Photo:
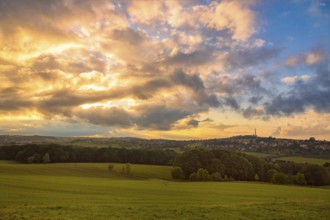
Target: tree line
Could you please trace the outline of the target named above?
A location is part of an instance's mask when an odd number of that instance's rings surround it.
[[[228,181],[232,180],[241,181],[257,181],[270,182],[280,184],[316,185],[317,186],[330,184],[330,173],[329,166],[326,167],[317,165],[307,164],[301,164],[288,161],[268,161],[254,156],[236,152],[216,149],[212,150],[200,149],[193,149],[182,153],[175,158],[172,173],[173,178],[178,179],[196,181]]]
[[[0,160],[14,160],[21,163],[50,163],[73,162],[103,162],[126,163],[146,164],[165,165],[172,165],[174,159],[176,155],[176,151],[165,149],[146,149],[142,148],[136,149],[104,147],[105,148],[87,147],[64,146],[55,144],[44,144],[40,145],[34,144],[30,144],[26,145],[22,145],[0,146]]]
[[[99,162],[122,163],[148,164],[161,165],[173,165],[172,174],[174,179],[194,181],[256,181],[269,182],[281,184],[317,185],[326,185],[330,184],[330,164],[328,163],[323,166],[297,163],[288,161],[274,161],[262,159],[254,156],[228,150],[214,149],[210,150],[206,149],[196,149],[188,150],[180,154],[168,149],[148,148],[121,148],[105,147],[101,148],[91,147],[81,147],[52,144],[28,144],[26,145],[20,145],[0,146],[0,160],[14,160],[21,163],[52,163],[75,162]]]

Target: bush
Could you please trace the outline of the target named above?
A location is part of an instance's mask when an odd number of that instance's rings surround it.
[[[130,163],[126,163],[126,164],[122,166],[122,170],[120,170],[124,173],[129,174],[131,173],[131,164]]]
[[[208,171],[206,169],[200,168],[199,168],[196,174],[196,180],[201,181],[206,181],[211,180],[211,176],[210,176]]]
[[[294,179],[295,184],[302,185],[306,185],[307,182],[306,181],[305,177],[303,173],[297,173],[297,174]]]
[[[109,170],[113,170],[114,169],[114,165],[113,164],[109,164],[108,167]]]
[[[275,172],[272,178],[272,181],[270,182],[277,184],[289,184],[291,182],[288,176],[289,175],[287,175],[284,173],[280,172],[276,172],[276,174]]]
[[[218,172],[214,172],[216,173],[211,174],[211,179],[214,181],[222,181],[223,180],[221,174]]]
[[[271,182],[274,175],[277,171],[274,169],[269,169],[266,173],[266,180],[267,182]]]
[[[189,179],[190,180],[192,181],[196,181],[197,177],[196,172],[194,172],[190,174]]]
[[[130,174],[131,172],[131,167],[130,163],[126,163],[125,168],[125,170],[126,174]]]
[[[329,173],[324,167],[317,165],[307,165],[302,169],[302,173],[304,174],[307,184],[310,185],[318,186],[325,185],[329,184]]]
[[[184,175],[183,171],[181,167],[173,167],[171,171],[171,176],[172,174],[173,179],[181,180],[184,179]]]
[[[50,159],[49,153],[48,152],[46,153],[42,156],[42,162],[45,163],[50,163],[51,162]]]
[[[223,180],[226,182],[232,181],[230,180],[233,178],[229,177],[227,176],[229,175],[225,175]]]

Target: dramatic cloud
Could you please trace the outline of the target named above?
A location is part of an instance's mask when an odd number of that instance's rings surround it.
[[[257,116],[261,116],[265,114],[264,113],[263,109],[257,108],[252,108],[251,106],[247,108],[243,111],[243,116],[247,118],[252,118]]]
[[[85,120],[90,123],[101,125],[107,125],[124,127],[128,127],[132,125],[131,114],[126,111],[117,107],[113,107],[108,109],[100,108],[90,108],[88,111],[84,110],[78,110],[78,111],[74,113],[80,118]]]
[[[256,65],[260,63],[263,63],[279,54],[280,50],[275,48],[270,48],[264,47],[266,48],[258,48],[241,50],[235,51],[230,54],[228,58],[228,62],[229,68],[242,68]]]
[[[330,103],[329,99],[330,95],[330,70],[327,62],[326,62],[315,68],[316,74],[312,79],[305,82],[300,80],[296,81],[292,87],[288,92],[284,94],[280,94],[274,98],[271,102],[266,104],[265,106],[267,113],[272,114],[283,115],[289,115],[298,112],[304,112],[308,108],[313,108],[319,112],[330,112]]]
[[[318,38],[307,35],[311,38],[289,32],[285,35],[272,21],[268,14],[268,10],[279,10],[261,1],[253,0],[182,1],[178,0],[163,1],[149,0],[108,1],[70,0],[1,0],[0,5],[0,132],[17,133],[64,134],[64,127],[77,130],[81,124],[81,135],[133,135],[149,137],[161,137],[200,138],[246,134],[251,127],[264,126],[266,120],[287,118],[313,110],[320,117],[330,112],[329,46],[321,40],[329,38],[319,29]],[[313,4],[313,31],[317,30],[318,25],[324,26],[324,11]],[[292,134],[282,125],[273,125],[264,131],[264,136],[273,133],[277,127],[283,128],[274,133],[281,135]],[[68,131],[68,134],[80,135],[78,131]],[[282,40],[291,38],[292,42],[287,44]],[[303,38],[305,43],[293,41]],[[283,26],[291,23],[280,21]],[[19,129],[7,125],[16,124]],[[290,120],[293,125],[298,122]],[[319,130],[326,129],[320,125]]]
[[[202,12],[200,18],[202,22],[206,24],[207,27],[212,28],[219,30],[229,29],[233,35],[233,39],[240,40],[245,40],[249,38],[255,31],[254,25],[255,23],[255,15],[248,7],[250,1],[241,2],[243,1],[233,1],[227,0],[217,4],[211,5],[211,8],[206,8],[200,7]]]

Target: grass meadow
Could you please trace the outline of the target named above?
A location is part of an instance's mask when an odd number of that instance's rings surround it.
[[[203,219],[330,219],[330,189],[324,188],[274,185],[259,183],[237,182],[177,182],[169,180],[170,167],[141,165],[131,164],[131,176],[120,172],[123,164],[115,164],[114,171],[109,171],[106,163],[56,164],[43,164],[35,165],[6,163],[2,162],[0,166],[0,219],[116,219]]]
[[[243,152],[243,153],[254,156],[261,158],[265,158],[270,157],[273,155],[271,154],[256,152]]]

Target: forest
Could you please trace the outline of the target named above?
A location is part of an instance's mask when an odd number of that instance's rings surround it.
[[[166,165],[173,166],[172,173],[172,177],[177,180],[186,181],[254,181],[269,182],[279,184],[313,185],[318,186],[330,184],[330,167],[328,163],[324,164],[323,166],[311,164],[298,163],[287,161],[265,159],[239,152],[219,149],[193,149],[187,150],[180,154],[168,149],[146,148],[122,148],[104,147],[100,148],[92,147],[87,147],[65,146],[53,144],[28,144],[26,145],[9,145],[0,147],[0,160],[14,160],[20,163],[58,163],[81,162],[98,162],[121,163],[143,164]]]
[[[215,149],[214,150],[198,149],[193,149],[182,153],[176,157],[173,164],[172,175],[175,179],[182,179],[194,181],[256,181],[269,182],[279,184],[316,185],[314,186],[326,185],[330,184],[330,179],[329,164],[327,163],[323,166],[311,164],[296,163],[288,161],[274,160],[276,161],[262,159],[254,156],[232,151]]]
[[[40,145],[36,144],[28,144],[26,145],[20,145],[0,146],[0,160],[14,160],[21,163],[56,163],[79,162],[102,162],[125,163],[147,164],[164,165],[172,165],[174,159],[176,155],[175,151],[166,149],[167,150],[157,149],[140,149],[118,148],[106,147],[108,148],[87,147],[65,146],[54,144],[44,144]]]

